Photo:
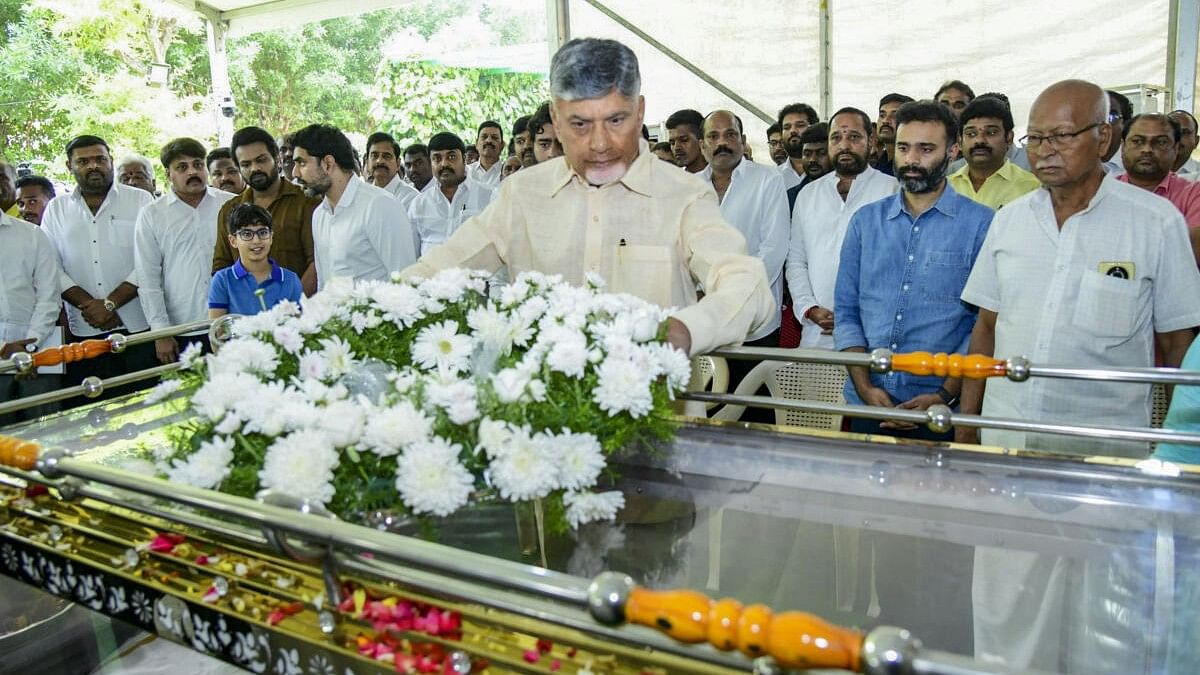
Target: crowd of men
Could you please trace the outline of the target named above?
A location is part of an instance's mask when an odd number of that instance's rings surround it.
[[[945,83],[926,100],[895,92],[881,96],[875,115],[849,106],[822,120],[812,106],[799,102],[784,106],[766,133],[772,164],[752,161],[740,117],[729,111],[679,110],[666,119],[667,140],[650,146],[639,107],[629,153],[658,159],[715,196],[721,218],[739,232],[748,255],[760,262],[775,310],[737,338],[750,345],[839,349],[1025,354],[1039,361],[1080,365],[1085,356],[1140,366],[1152,354],[1160,364],[1179,365],[1200,317],[1187,229],[1200,223],[1200,164],[1190,157],[1197,143],[1197,121],[1188,111],[1134,115],[1129,101],[1114,90],[1089,107],[1079,104],[1087,83],[1050,88],[1037,99],[1023,144],[1016,144],[1009,102],[1003,93],[976,94],[958,80]],[[191,138],[172,139],[158,151],[169,185],[159,188],[151,160],[135,153],[115,160],[104,138],[79,135],[64,150],[76,187],[58,196],[51,181],[35,175],[16,179],[9,163],[0,172],[0,208],[27,222],[5,216],[0,234],[27,270],[7,269],[1,356],[57,342],[192,323],[229,310],[229,301],[209,298],[213,275],[228,267],[245,277],[231,216],[241,204],[265,209],[270,267],[260,268],[262,285],[292,273],[308,295],[335,278],[385,279],[394,271],[431,270],[427,262],[513,268],[515,255],[529,256],[524,268],[554,268],[555,241],[508,241],[493,257],[444,246],[469,220],[504,229],[524,202],[501,199],[502,185],[527,172],[521,191],[544,189],[551,195],[574,176],[589,184],[581,163],[565,157],[561,135],[586,123],[563,118],[556,98],[506,127],[484,120],[470,145],[449,131],[404,148],[387,132],[373,132],[360,150],[337,128],[317,123],[278,138],[253,125],[236,131],[229,146],[208,150]],[[978,411],[983,394],[955,379],[851,370],[844,393],[849,402],[919,410],[939,402]],[[620,256],[589,269],[663,305],[686,306],[714,290],[703,274],[691,269],[693,289],[675,288],[666,257],[662,273],[624,261],[654,257],[651,248],[620,237]],[[205,341],[203,330],[67,367],[69,383],[88,375],[109,376],[178,359],[181,341]],[[1144,408],[1128,395],[1098,387],[1043,399],[1070,418],[1084,404],[1105,409]],[[1097,261],[1074,254],[1080,222],[1095,219],[1114,230]],[[947,438],[908,424],[855,420],[854,430]],[[8,379],[0,400],[40,391],[52,378]],[[1008,292],[1011,275],[1027,278],[1028,297]],[[989,238],[989,229],[1015,212],[1024,216]],[[989,404],[1003,407],[1003,386],[989,387]],[[1108,214],[1126,201],[1128,223]],[[593,185],[632,179],[616,174]],[[1113,343],[1099,350],[1098,335]]]
[[[208,151],[195,139],[171,139],[158,153],[170,184],[158,190],[151,161],[135,154],[115,161],[104,139],[79,135],[64,150],[76,188],[59,196],[43,177],[15,178],[10,164],[0,171],[0,207],[22,216],[0,218],[0,244],[7,254],[0,297],[1,357],[50,344],[57,320],[70,340],[163,328],[315,292],[336,278],[385,279],[397,271],[409,279],[457,266],[511,274],[535,269],[580,283],[592,272],[606,278],[610,287],[675,309],[664,328],[667,342],[692,356],[731,342],[771,346],[1024,355],[1037,363],[1083,367],[1200,366],[1200,351],[1188,349],[1200,320],[1200,278],[1189,230],[1200,225],[1196,119],[1187,111],[1135,114],[1125,96],[1076,79],[1051,84],[1033,101],[1023,142],[1017,145],[1008,99],[1001,93],[976,94],[962,81],[947,82],[926,99],[888,92],[874,113],[846,106],[825,119],[800,101],[783,107],[767,135],[772,164],[752,161],[740,117],[729,110],[679,110],[666,120],[666,144],[647,144],[639,67],[631,49],[611,40],[576,39],[563,46],[550,63],[551,100],[507,129],[494,121],[481,122],[471,146],[449,131],[403,148],[386,132],[373,133],[360,150],[339,129],[317,123],[278,138],[257,126],[236,130],[229,147]],[[844,393],[849,402],[912,410],[943,404],[968,412],[1039,421],[1148,426],[1150,388],[1123,383],[1081,384],[1067,380],[992,383],[851,368]],[[68,365],[67,382],[139,369],[177,359],[181,341],[205,340],[201,331]],[[997,445],[1080,452],[1072,441],[990,429],[981,440]],[[974,630],[981,651],[1008,649],[1015,625],[976,615]],[[951,437],[903,423],[855,420],[855,430],[925,438]],[[0,401],[38,390],[50,377],[4,377]],[[1144,444],[1092,441],[1085,451],[1145,457]],[[957,440],[979,442],[973,430],[959,429]]]

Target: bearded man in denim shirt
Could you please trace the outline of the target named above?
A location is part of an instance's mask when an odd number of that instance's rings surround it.
[[[932,101],[917,101],[904,104],[897,113],[895,174],[903,189],[897,194],[863,206],[851,219],[842,249],[835,291],[835,349],[861,352],[883,347],[894,351],[965,352],[978,312],[959,298],[991,222],[994,211],[954,192],[945,177],[956,148],[957,124],[949,109]],[[844,395],[849,403],[923,411],[935,403],[956,407],[961,385],[960,379],[899,373],[871,374],[866,367],[852,367]],[[914,424],[855,419],[850,423],[853,431],[934,440],[952,440],[953,433],[937,434]]]

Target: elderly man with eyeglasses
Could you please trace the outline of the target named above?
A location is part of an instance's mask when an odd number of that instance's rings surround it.
[[[1112,141],[1108,96],[1097,85],[1075,79],[1054,84],[1040,94],[1031,108],[1025,141],[1032,169],[1043,186],[998,210],[961,299],[980,308],[969,351],[1002,357],[1025,355],[1034,363],[1068,367],[1146,367],[1154,365],[1156,342],[1165,365],[1178,366],[1200,321],[1200,274],[1193,259],[1183,216],[1167,201],[1106,174],[1101,164]],[[973,590],[976,657],[1016,670],[1041,669],[1062,672],[1144,673],[1143,655],[1149,648],[1151,620],[1128,597],[1145,591],[1118,552],[1096,559],[1070,559],[1011,548],[977,548]],[[968,381],[963,388],[962,411],[996,417],[1048,423],[1149,427],[1150,385],[1032,378],[1026,382]],[[984,444],[1076,454],[1148,457],[1147,444],[986,430],[982,434]],[[958,440],[972,440],[973,435],[958,429]]]

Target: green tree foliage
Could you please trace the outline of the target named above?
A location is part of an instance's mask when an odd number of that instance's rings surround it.
[[[543,75],[453,67],[427,62],[390,62],[381,67],[371,112],[379,121],[379,127],[411,142],[426,142],[435,132],[451,131],[460,135],[469,144],[473,142],[478,124],[485,119],[497,120],[507,131],[518,116],[532,113],[548,96],[548,85]]]

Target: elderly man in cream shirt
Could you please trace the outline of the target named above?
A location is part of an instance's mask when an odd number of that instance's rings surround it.
[[[666,307],[677,308],[668,322],[667,340],[691,356],[741,340],[774,318],[776,307],[762,262],[746,254],[745,238],[723,219],[712,186],[659,160],[639,137],[644,115],[637,59],[629,47],[608,39],[574,39],[560,48],[550,63],[551,118],[566,155],[521,171],[504,181],[496,198],[482,214],[467,221],[442,245],[431,250],[403,273],[408,277],[427,277],[444,268],[461,267],[495,271],[506,265],[512,277],[529,269],[558,275],[581,285],[589,272],[606,278],[610,292],[627,292]],[[697,281],[706,293],[697,303]]]

